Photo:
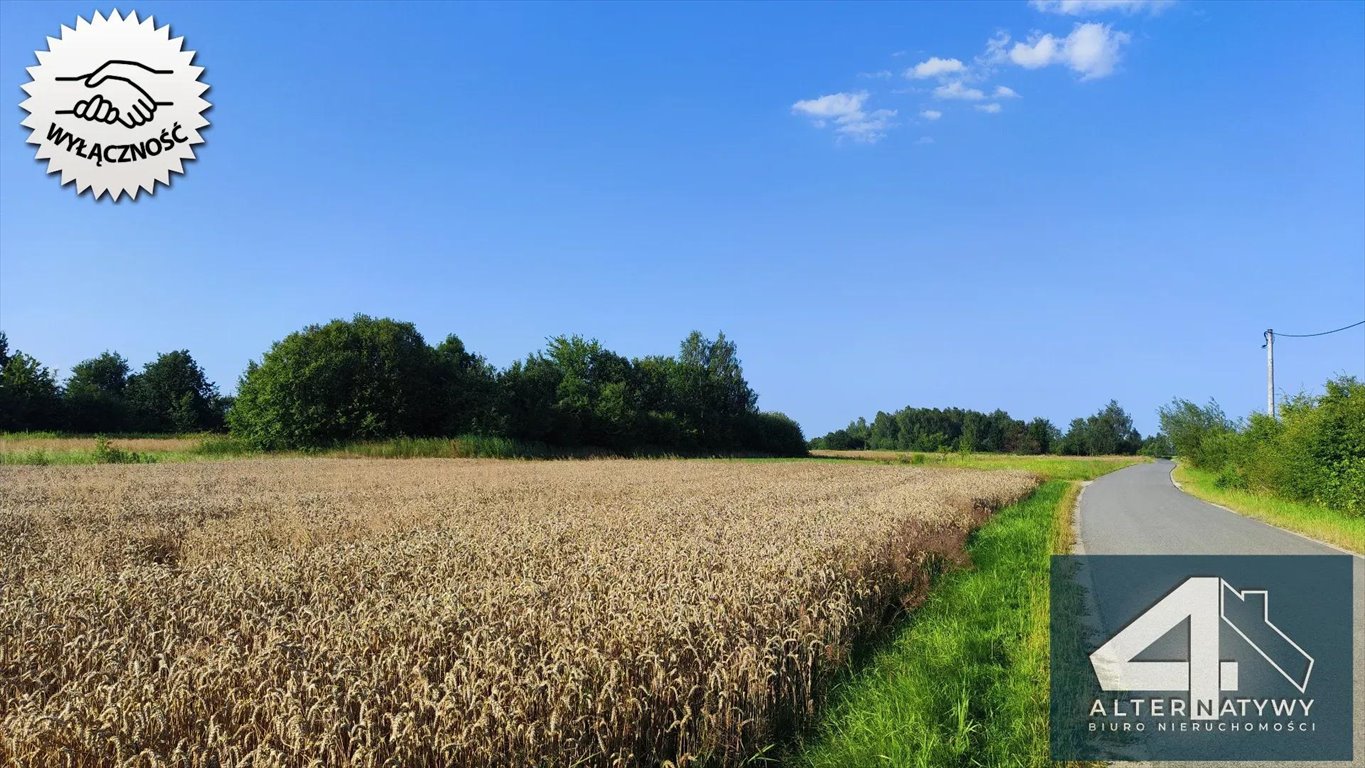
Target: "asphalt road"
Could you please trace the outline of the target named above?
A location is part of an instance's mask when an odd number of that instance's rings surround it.
[[[1194,498],[1175,487],[1170,476],[1174,465],[1169,460],[1130,467],[1101,477],[1085,488],[1078,508],[1076,553],[1081,554],[1221,554],[1290,555],[1343,554],[1342,551]],[[1354,557],[1354,676],[1355,704],[1354,744],[1355,762],[1168,762],[1151,764],[1121,763],[1115,765],[1156,765],[1189,768],[1201,766],[1284,766],[1289,767],[1365,765],[1365,559]]]

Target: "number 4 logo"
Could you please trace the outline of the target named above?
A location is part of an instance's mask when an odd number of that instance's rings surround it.
[[[1103,691],[1188,691],[1192,720],[1215,720],[1219,717],[1221,691],[1238,691],[1238,661],[1221,660],[1220,627],[1225,622],[1301,693],[1305,691],[1314,660],[1269,620],[1269,598],[1267,590],[1237,591],[1219,577],[1190,577],[1091,654],[1090,659]],[[1148,647],[1187,619],[1189,623],[1189,644],[1187,661],[1133,661]]]

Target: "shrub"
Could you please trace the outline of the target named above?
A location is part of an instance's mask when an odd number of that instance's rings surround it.
[[[440,392],[444,372],[436,351],[428,346],[412,324],[358,315],[349,321],[338,320],[308,327],[273,345],[259,364],[252,362],[240,381],[238,394],[228,419],[234,434],[257,449],[315,448],[352,440],[379,440],[397,436],[439,434],[444,417]]]
[[[1222,451],[1226,446],[1206,445],[1212,441],[1216,442],[1224,435],[1233,431],[1237,426],[1228,419],[1215,400],[1211,399],[1206,406],[1201,407],[1188,400],[1176,398],[1169,405],[1161,407],[1158,412],[1162,434],[1169,437],[1175,454],[1188,460],[1197,466],[1208,467],[1219,465],[1225,456],[1205,453],[1212,450]]]
[[[1182,399],[1160,410],[1163,431],[1170,435],[1178,454],[1196,466],[1213,472],[1218,486],[1271,493],[1289,499],[1320,504],[1354,516],[1365,515],[1365,385],[1351,376],[1328,381],[1323,396],[1300,394],[1289,398],[1282,406],[1279,419],[1256,413],[1239,425],[1228,420],[1214,401],[1202,408]]]
[[[124,450],[114,446],[108,438],[102,437],[97,437],[93,456],[95,463],[110,464],[122,464],[155,463],[156,459],[153,455]]]
[[[752,415],[749,420],[749,433],[745,447],[754,452],[776,456],[803,456],[807,454],[806,443],[799,424],[781,412],[761,412]]]

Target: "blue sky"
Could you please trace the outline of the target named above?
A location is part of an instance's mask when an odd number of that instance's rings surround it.
[[[146,3],[130,6],[0,3],[0,81],[11,102],[0,128],[0,323],[13,345],[60,369],[110,348],[140,365],[159,351],[188,347],[225,392],[270,343],[307,324],[362,312],[411,320],[433,342],[453,331],[499,366],[539,348],[550,334],[581,332],[629,356],[671,352],[691,328],[735,338],[762,407],[792,414],[812,436],[883,408],[956,405],[1065,422],[1117,397],[1145,433],[1156,430],[1155,408],[1175,395],[1217,399],[1234,415],[1264,407],[1263,328],[1310,333],[1365,319],[1365,4],[1175,3],[1126,9],[998,4],[383,5]],[[25,69],[64,22],[116,7],[168,21],[206,68],[211,126],[187,175],[137,202],[92,201],[44,174],[20,125]],[[1312,390],[1336,372],[1365,376],[1365,330],[1277,344],[1279,386]]]

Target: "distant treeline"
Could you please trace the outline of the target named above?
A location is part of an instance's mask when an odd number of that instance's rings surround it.
[[[59,383],[54,373],[31,356],[19,351],[10,352],[7,336],[0,331],[0,431],[66,431],[78,433],[177,433],[222,430],[231,399],[222,397],[186,349],[162,354],[134,373],[125,357],[109,351],[75,365],[64,384]]]
[[[810,447],[814,449],[847,450],[962,451],[1031,454],[1096,455],[1134,454],[1145,448],[1150,452],[1158,452],[1156,442],[1144,442],[1125,410],[1112,400],[1091,417],[1074,419],[1065,434],[1045,418],[1036,418],[1028,422],[1013,418],[1002,409],[989,413],[957,408],[944,409],[907,407],[893,413],[879,412],[871,423],[861,417],[845,428],[811,440]]]
[[[411,323],[360,315],[292,332],[246,368],[235,398],[221,397],[186,350],[164,354],[135,374],[123,357],[110,352],[76,365],[63,386],[51,371],[20,351],[12,354],[0,333],[0,430],[61,430],[85,433],[178,432],[226,429],[251,447],[266,450],[324,448],[350,442],[406,437],[450,437],[469,434],[495,436],[565,448],[593,447],[628,453],[804,455],[806,443],[798,425],[784,414],[758,411],[757,397],[743,375],[736,345],[721,333],[712,340],[695,331],[682,341],[677,356],[624,357],[580,336],[553,336],[544,349],[499,371],[452,335],[436,346],[429,345]]]
[[[1161,428],[1182,460],[1213,473],[1218,486],[1266,492],[1288,499],[1317,503],[1353,516],[1365,516],[1365,384],[1352,377],[1341,377],[1327,382],[1324,395],[1316,396],[1301,394],[1289,397],[1280,407],[1279,419],[1257,412],[1245,420],[1230,420],[1214,400],[1203,406],[1178,398],[1160,410]]]

